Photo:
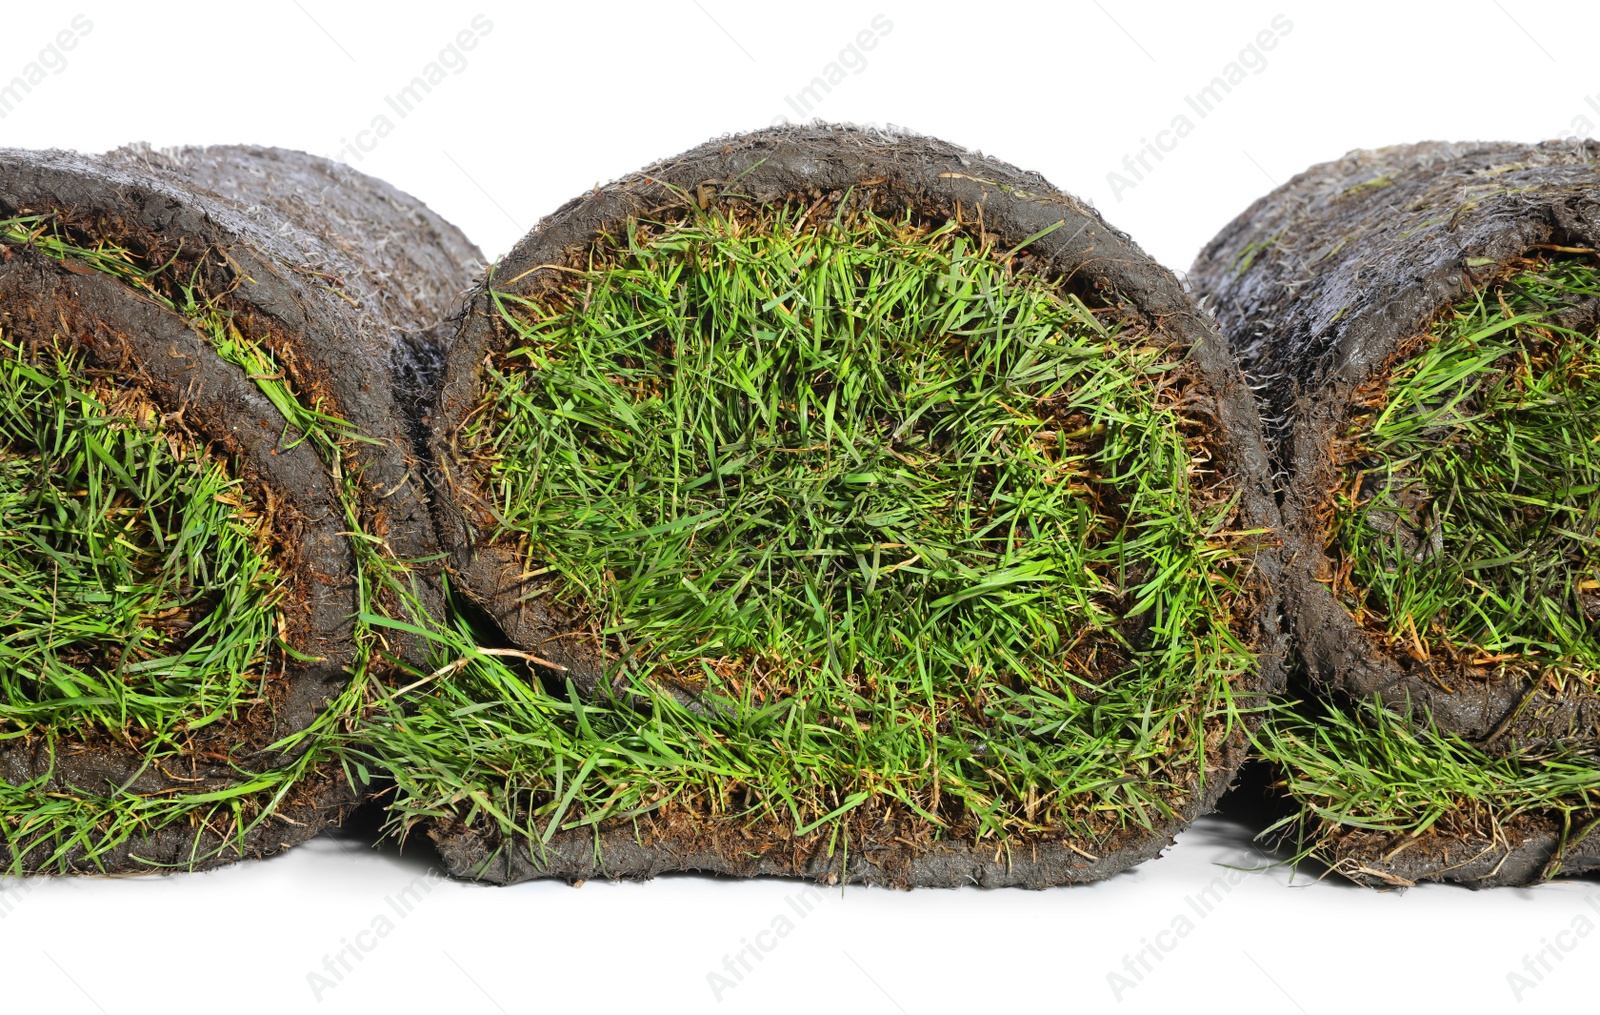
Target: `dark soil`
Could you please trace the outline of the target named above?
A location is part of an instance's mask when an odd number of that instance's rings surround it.
[[[1346,480],[1338,443],[1364,388],[1381,381],[1448,308],[1514,271],[1525,259],[1570,249],[1593,251],[1600,240],[1600,143],[1571,141],[1536,145],[1428,143],[1357,152],[1306,171],[1249,207],[1204,248],[1188,276],[1236,347],[1261,401],[1283,520],[1282,602],[1309,690],[1415,710],[1442,728],[1497,752],[1554,747],[1600,747],[1600,698],[1587,688],[1558,692],[1524,677],[1462,667],[1446,680],[1393,654],[1334,597],[1327,535],[1334,491]],[[1376,833],[1345,831],[1330,850],[1347,871],[1374,882],[1443,879],[1477,884],[1518,883],[1542,877],[1559,836],[1530,817],[1501,835],[1436,828],[1390,857],[1397,844]],[[1560,319],[1568,327],[1592,326],[1598,308],[1580,304]],[[1591,836],[1566,864],[1570,872],[1599,847]]]
[[[1254,403],[1226,343],[1170,274],[1090,209],[1034,174],[933,139],[844,127],[778,128],[714,141],[575,199],[541,222],[496,268],[496,290],[526,297],[562,287],[560,267],[580,264],[598,236],[616,232],[631,219],[660,219],[688,206],[862,201],[885,217],[905,211],[929,220],[970,222],[1008,248],[1063,222],[1029,247],[1040,275],[1063,280],[1092,306],[1131,305],[1135,324],[1186,351],[1210,445],[1219,451],[1227,486],[1239,494],[1242,526],[1274,528],[1278,518]],[[920,847],[898,815],[883,815],[878,826],[851,830],[862,855],[828,856],[773,829],[753,829],[686,815],[636,828],[630,822],[556,836],[542,859],[530,859],[530,844],[502,842],[498,830],[441,821],[431,830],[453,873],[501,884],[533,877],[646,877],[672,869],[832,878],[898,885],[1023,884],[1034,887],[1101,878],[1158,853],[1188,822],[1211,807],[1244,757],[1244,731],[1237,728],[1210,745],[1203,793],[1191,790],[1175,809],[1177,820],[1128,834],[1113,850],[1092,859],[1057,841],[1030,847],[1030,856],[976,853],[958,842],[930,841]],[[595,694],[602,676],[602,656],[592,637],[575,628],[575,618],[546,607],[549,597],[528,601],[527,567],[516,547],[490,541],[493,522],[475,464],[462,456],[456,436],[482,400],[481,364],[504,351],[509,334],[481,286],[448,352],[438,401],[430,416],[437,527],[455,585],[515,646],[561,665],[581,692]],[[1261,553],[1251,578],[1254,611],[1247,634],[1262,658],[1247,694],[1280,685],[1283,654],[1273,590],[1279,565],[1276,553]]]
[[[438,555],[410,433],[398,401],[408,349],[436,349],[441,326],[480,263],[476,249],[419,202],[378,181],[303,153],[273,149],[226,147],[155,152],[137,147],[100,156],[0,149],[0,217],[48,213],[81,242],[110,241],[157,265],[169,260],[207,296],[218,297],[242,332],[271,350],[297,388],[381,443],[351,445],[346,466],[359,474],[365,530],[383,536],[401,559]],[[237,780],[236,767],[283,763],[260,748],[307,726],[346,684],[355,654],[356,579],[336,476],[240,369],[223,361],[185,319],[92,267],[12,246],[0,255],[0,327],[26,346],[63,333],[83,352],[88,368],[111,372],[159,407],[186,437],[228,462],[254,500],[272,505],[275,556],[291,587],[284,605],[284,637],[296,654],[275,658],[267,708],[256,708],[237,723],[216,723],[196,739],[190,756],[147,767],[141,753],[109,742],[49,744],[43,735],[23,736],[0,745],[0,777],[15,785],[48,776],[48,787],[102,794],[109,785],[147,794],[225,786]],[[75,853],[49,870],[137,871],[172,865],[193,869],[272,852],[311,837],[356,801],[343,776],[329,769],[302,780],[268,820],[240,841],[184,822],[129,841],[91,863]],[[0,848],[0,865],[35,871],[50,852],[43,844],[18,858]],[[439,608],[437,579],[421,569],[424,606]]]
[[[1545,816],[1524,814],[1502,824],[1442,821],[1419,835],[1341,827],[1319,841],[1317,856],[1336,872],[1354,882],[1376,888],[1403,888],[1426,882],[1451,882],[1474,888],[1530,885],[1553,877],[1592,874],[1600,869],[1600,833],[1587,829],[1563,829],[1559,822]],[[1286,841],[1282,846],[1291,850],[1295,844]]]

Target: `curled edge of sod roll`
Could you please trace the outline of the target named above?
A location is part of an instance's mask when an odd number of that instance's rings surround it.
[[[428,644],[402,629],[439,611],[438,552],[401,396],[478,266],[475,248],[422,204],[381,182],[306,153],[255,147],[129,148],[98,155],[0,150],[0,569],[4,574],[0,678],[0,869],[8,873],[130,872],[202,868],[277,852],[336,822],[357,801],[362,774],[343,769],[330,745],[389,671],[422,661]]]
[[[1278,766],[1292,809],[1280,830],[1353,879],[1381,885],[1446,879],[1480,886],[1524,883],[1600,867],[1600,838],[1591,834],[1600,779],[1600,542],[1600,426],[1600,145],[1571,141],[1534,145],[1429,143],[1363,151],[1312,168],[1251,206],[1203,250],[1190,276],[1234,344],[1259,394],[1279,479],[1287,560],[1282,602],[1312,702],[1264,724],[1262,752]]]
[[[1279,680],[1281,654],[1270,592],[1274,511],[1254,404],[1225,343],[1172,276],[1091,210],[1034,174],[930,138],[819,124],[718,139],[576,199],[549,217],[488,273],[449,352],[431,426],[437,515],[454,594],[487,649],[443,669],[368,737],[372,758],[396,779],[390,826],[401,836],[425,828],[454,875],[492,882],[696,871],[908,886],[1043,886],[1099,879],[1155,855],[1225,790],[1245,754],[1247,715]]]

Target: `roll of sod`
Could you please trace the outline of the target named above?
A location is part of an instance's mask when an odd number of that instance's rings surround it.
[[[396,776],[395,827],[427,827],[453,874],[499,883],[538,877],[644,877],[676,869],[911,886],[1048,885],[1101,878],[1154,855],[1225,789],[1245,752],[1243,713],[1280,667],[1260,550],[1275,519],[1253,403],[1227,347],[1171,276],[1091,210],[1034,175],[933,139],[824,126],[776,129],[712,142],[576,199],[548,218],[488,275],[450,349],[432,426],[439,524],[455,590],[488,648],[445,665],[376,736],[373,756]]]
[[[1600,697],[1600,495],[1600,162],[1593,142],[1537,145],[1432,143],[1361,152],[1309,170],[1253,205],[1206,247],[1192,272],[1259,389],[1279,476],[1288,567],[1283,586],[1286,615],[1312,695],[1327,697],[1308,716],[1269,725],[1267,746],[1297,800],[1297,832],[1338,868],[1375,882],[1441,878],[1483,884],[1520,882],[1600,864],[1600,839],[1586,835],[1600,781]]]
[[[459,233],[410,197],[321,158],[267,148],[169,150],[126,149],[100,156],[0,150],[0,808],[0,870],[17,873],[197,868],[273,852],[313,835],[355,802],[351,783],[324,745],[393,662],[423,658],[423,641],[393,625],[414,623],[439,606],[435,539],[405,417],[396,404],[397,369],[418,359],[395,349],[427,345],[474,268],[475,252]]]

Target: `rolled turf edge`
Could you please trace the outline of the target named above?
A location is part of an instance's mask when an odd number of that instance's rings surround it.
[[[1417,355],[1420,341],[1457,307],[1534,264],[1562,257],[1592,258],[1600,232],[1600,147],[1593,142],[1565,141],[1538,144],[1430,142],[1360,152],[1313,167],[1254,203],[1204,247],[1188,277],[1233,343],[1261,398],[1269,448],[1275,461],[1284,527],[1283,603],[1304,694],[1325,702],[1292,721],[1294,734],[1265,744],[1303,810],[1295,829],[1303,847],[1355,880],[1381,886],[1444,879],[1478,887],[1526,883],[1600,867],[1600,838],[1591,833],[1590,779],[1572,776],[1575,792],[1554,807],[1548,786],[1589,767],[1600,740],[1600,700],[1583,679],[1561,681],[1469,660],[1445,673],[1417,661],[1428,650],[1384,643],[1335,596],[1330,584],[1343,580],[1328,550],[1336,494],[1351,483],[1338,451],[1353,411],[1372,386]],[[1341,807],[1369,792],[1379,800],[1392,795],[1381,786],[1424,785],[1439,805],[1401,821],[1374,805],[1358,816]],[[1592,298],[1553,311],[1550,324],[1584,333],[1594,330],[1597,305]],[[1373,718],[1374,703],[1411,719],[1410,727]],[[1427,751],[1419,772],[1398,748]],[[1338,709],[1339,722],[1318,719],[1317,707]]]
[[[52,648],[43,652],[45,669],[6,675],[12,713],[0,730],[0,864],[13,873],[129,872],[201,868],[277,852],[336,822],[357,800],[350,778],[320,743],[363,701],[366,683],[397,660],[422,657],[417,639],[369,619],[419,620],[440,611],[435,541],[399,392],[418,357],[398,351],[437,344],[440,325],[479,264],[475,247],[421,203],[381,182],[306,153],[255,147],[133,148],[97,155],[0,150],[0,324],[9,339],[67,366],[69,386],[92,375],[99,392],[149,405],[148,415],[108,420],[184,445],[235,483],[281,585],[277,629],[260,643],[256,691],[242,689],[213,714],[182,717],[158,736],[134,721],[53,727],[44,708],[79,709]],[[175,694],[168,711],[183,712],[182,691],[164,691],[97,648],[70,659],[76,673],[114,689],[123,702]],[[51,482],[49,449],[13,446],[11,453],[41,471],[31,483]],[[113,470],[112,505],[138,503],[141,480]],[[188,607],[182,624],[204,628],[212,599]],[[8,632],[15,642],[38,637],[14,619]],[[156,643],[190,648],[181,628]],[[237,672],[201,675],[228,683]],[[152,636],[142,621],[131,640]]]
[[[456,592],[492,620],[511,647],[537,657],[547,680],[558,667],[584,695],[603,698],[600,663],[578,640],[564,640],[567,620],[529,597],[533,584],[520,552],[484,539],[484,495],[456,443],[479,403],[483,363],[508,341],[497,314],[502,302],[553,284],[564,266],[581,262],[594,238],[669,209],[734,202],[754,207],[867,194],[876,209],[975,222],[1004,248],[1027,247],[1044,271],[1068,279],[1082,291],[1125,302],[1144,326],[1186,353],[1229,487],[1238,495],[1239,529],[1271,530],[1277,519],[1254,405],[1226,343],[1173,277],[1091,210],[1031,173],[933,139],[845,127],[777,128],[713,141],[576,199],[546,219],[496,269],[474,297],[447,357],[439,400],[430,415],[435,514]],[[907,854],[875,856],[872,836],[844,851],[799,845],[780,830],[726,819],[651,826],[646,818],[547,832],[541,841],[521,840],[474,806],[435,816],[427,824],[451,874],[499,884],[532,878],[649,877],[666,871],[691,870],[740,875],[773,874],[904,886],[1021,885],[1032,887],[1100,879],[1157,854],[1195,817],[1210,810],[1245,757],[1243,722],[1207,743],[1203,776],[1173,813],[1125,834],[1095,854],[1060,841],[1016,850],[943,838]],[[1236,689],[1245,715],[1258,703],[1261,692],[1281,686],[1283,653],[1274,600],[1275,553],[1251,551],[1249,586],[1254,605],[1247,633],[1260,662]]]

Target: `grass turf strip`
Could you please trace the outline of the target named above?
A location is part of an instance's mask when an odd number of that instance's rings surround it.
[[[1326,705],[1311,711],[1281,705],[1253,737],[1258,754],[1278,768],[1280,789],[1294,802],[1294,810],[1261,834],[1294,843],[1300,855],[1336,862],[1336,855],[1326,849],[1344,830],[1360,829],[1420,836],[1440,824],[1456,835],[1470,828],[1491,839],[1495,829],[1525,815],[1554,817],[1571,842],[1579,840],[1600,813],[1600,766],[1592,755],[1566,748],[1539,754],[1488,754],[1460,737],[1404,719],[1374,701],[1345,708]]]
[[[550,694],[499,659],[472,652],[436,673],[406,715],[393,710],[367,750],[400,783],[391,810],[398,828],[448,814],[539,842],[563,829],[672,808],[839,835],[853,810],[901,809],[943,833],[977,837],[1048,833],[1097,838],[1168,815],[1201,774],[1207,737],[1234,719],[1229,682],[1253,663],[1232,627],[1243,534],[1225,531],[1232,505],[1214,500],[1207,451],[1183,415],[1181,369],[1173,352],[1109,325],[1065,289],[1018,272],[1016,259],[960,229],[853,212],[819,224],[794,205],[638,224],[599,243],[558,294],[535,301],[500,297],[501,316],[518,337],[489,370],[484,405],[461,438],[496,496],[497,539],[519,544],[544,593],[585,614],[607,653],[614,700]]]

